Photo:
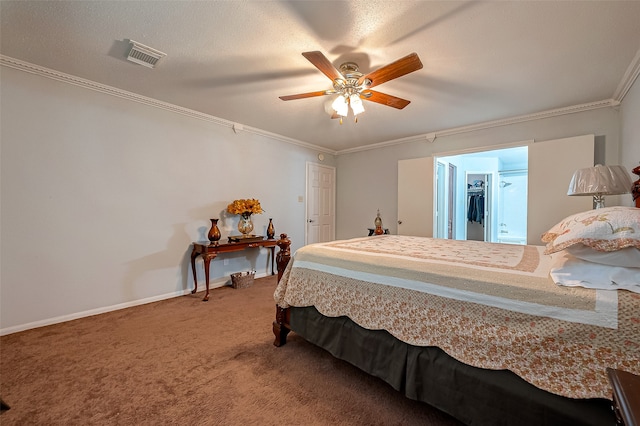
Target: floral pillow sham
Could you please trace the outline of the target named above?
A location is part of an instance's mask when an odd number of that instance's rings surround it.
[[[629,247],[634,247],[640,249],[640,209],[631,207],[617,206],[586,211],[569,216],[542,235],[542,241],[546,243],[545,255],[557,252],[577,244],[583,245],[602,252],[610,252]]]

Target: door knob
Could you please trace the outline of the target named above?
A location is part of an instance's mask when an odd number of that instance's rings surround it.
[[[312,223],[313,221],[314,220],[310,219],[309,218],[308,223]]]
[[[402,221],[400,220],[399,219],[397,223],[400,225],[402,224]]]

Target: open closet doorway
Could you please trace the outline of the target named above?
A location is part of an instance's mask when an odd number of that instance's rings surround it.
[[[466,240],[487,241],[491,241],[491,209],[488,208],[491,197],[491,187],[492,175],[487,173],[466,173],[466,210],[467,215],[466,226]]]
[[[475,152],[437,156],[435,161],[438,166],[436,192],[436,211],[437,225],[434,234],[437,238],[499,242],[517,244],[525,244],[527,240],[527,194],[528,146],[517,147]]]

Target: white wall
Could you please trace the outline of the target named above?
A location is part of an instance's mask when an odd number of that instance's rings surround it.
[[[614,107],[594,110],[464,133],[438,138],[433,143],[417,141],[365,151],[351,153],[338,156],[337,180],[338,184],[336,205],[337,211],[336,237],[342,239],[365,235],[366,228],[371,227],[377,209],[380,209],[384,225],[393,234],[397,233],[397,160],[425,157],[441,153],[454,152],[472,148],[502,145],[530,140],[543,141],[588,134],[594,134],[596,138],[595,157],[597,162],[608,164],[619,164],[620,156],[620,113]],[[617,197],[607,197],[607,205],[616,205]]]
[[[623,142],[620,153],[620,160],[619,164],[623,165],[628,171],[640,165],[640,81],[636,80],[634,84],[621,102],[621,135]],[[623,197],[623,201],[620,205],[635,206],[632,196],[628,195]],[[632,177],[633,181],[637,180],[638,176],[634,174]]]
[[[270,216],[278,234],[288,232],[295,249],[304,243],[304,204],[297,199],[305,194],[305,162],[317,160],[315,151],[245,132],[235,133],[228,127],[5,67],[1,68],[1,237],[0,332],[6,333],[133,304],[178,295],[193,288],[189,261],[192,241],[205,240],[211,218],[219,218],[223,237],[236,233],[237,216],[225,217],[225,206],[236,198],[258,197],[267,213],[254,216],[255,232],[264,234]],[[266,249],[251,254],[252,263],[241,254],[228,254],[229,266],[217,259],[212,264],[211,283],[223,284],[230,273],[255,267],[259,274],[266,274],[269,263]],[[202,262],[198,260],[199,289],[204,289]]]
[[[235,231],[236,217],[224,218],[224,207],[235,198],[259,197],[267,213],[255,217],[256,231],[264,232],[269,217],[273,217],[277,233],[287,232],[292,240],[294,250],[304,242],[304,204],[297,201],[305,192],[305,161],[316,162],[316,151],[245,132],[235,133],[229,128],[5,67],[1,71],[0,123],[0,176],[0,334],[184,293],[193,288],[189,259],[191,241],[205,239],[210,217],[219,217],[224,238]],[[619,112],[612,107],[438,138],[434,143],[415,142],[327,158],[326,164],[337,167],[337,239],[365,235],[380,208],[384,227],[397,232],[397,161],[481,146],[492,146],[533,139],[540,141],[585,134],[596,134],[596,160],[608,164],[621,164],[631,170],[640,160],[640,85],[637,81],[624,99]],[[214,260],[211,283],[223,283],[230,273],[256,266],[259,274],[267,271],[268,261],[265,250],[250,263],[240,255],[229,255],[230,265]],[[203,285],[202,267],[198,261],[199,288]],[[621,202],[632,206],[630,196]]]

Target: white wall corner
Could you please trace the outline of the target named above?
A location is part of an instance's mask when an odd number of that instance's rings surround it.
[[[617,100],[613,99],[611,101],[611,109],[612,107],[615,111],[619,111],[620,110],[621,102]]]
[[[616,101],[621,102],[629,91],[640,74],[640,49],[639,49],[630,64],[620,82],[613,96]]]

